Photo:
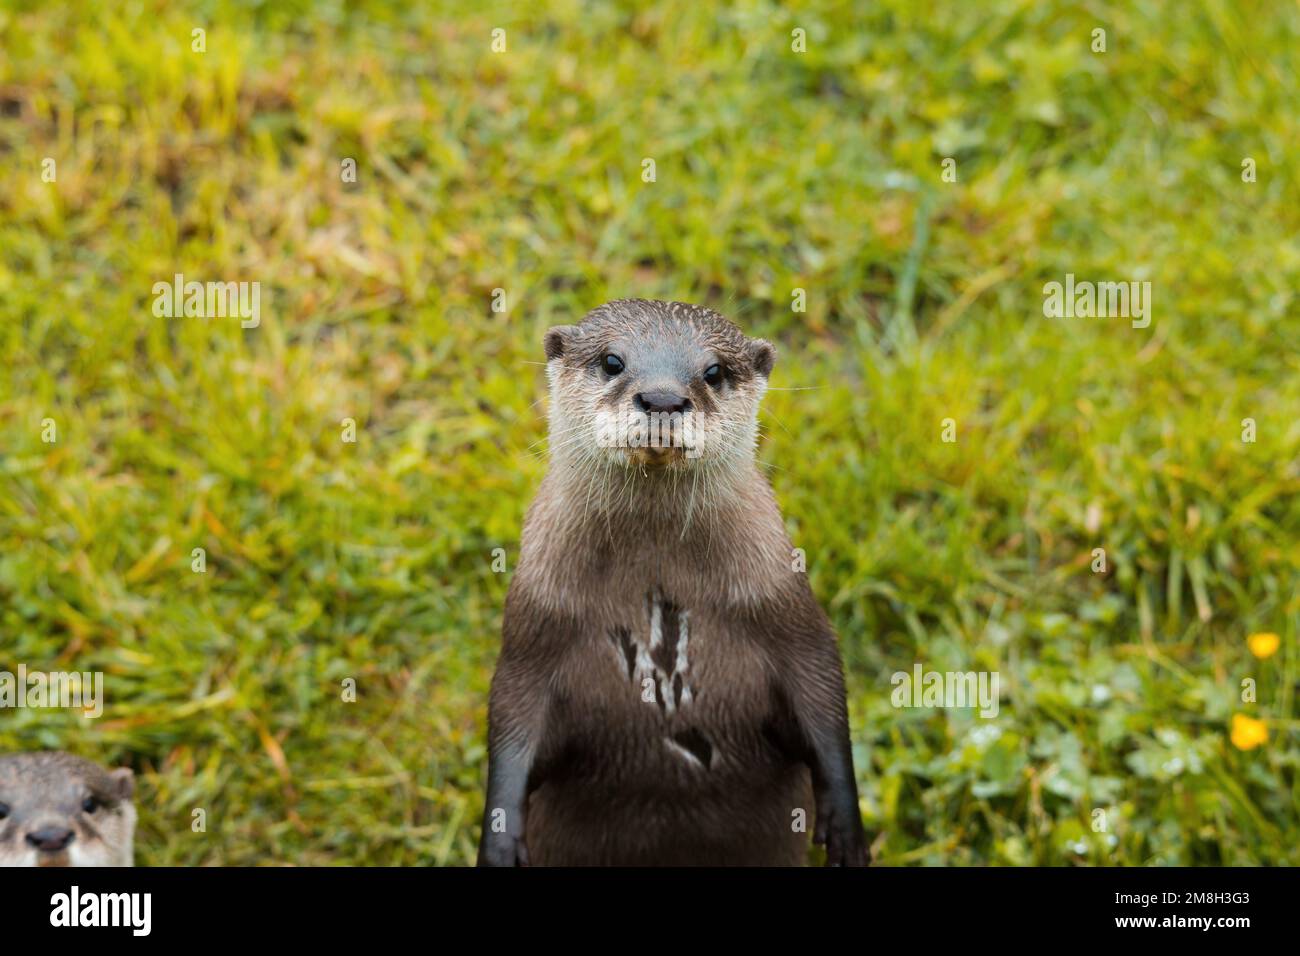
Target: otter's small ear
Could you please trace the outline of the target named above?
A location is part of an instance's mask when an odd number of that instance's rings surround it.
[[[575,330],[575,326],[556,326],[549,329],[544,335],[543,342],[545,354],[548,361],[553,360],[562,356]]]
[[[114,787],[117,797],[122,800],[130,800],[134,792],[134,777],[133,772],[129,766],[112,770],[109,775]]]
[[[750,357],[756,371],[765,377],[769,376],[775,362],[776,354],[774,346],[769,342],[763,339],[752,339],[749,343],[749,349]]]

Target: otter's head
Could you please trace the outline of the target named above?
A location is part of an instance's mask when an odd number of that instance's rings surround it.
[[[771,343],[748,337],[726,318],[708,309],[678,302],[618,300],[593,309],[578,325],[551,327],[544,339],[551,396],[551,452],[553,459],[634,469],[642,473],[732,468],[753,458],[757,434],[756,414],[776,355]]]
[[[0,866],[131,866],[133,862],[133,839],[136,813],[131,800],[134,787],[133,773],[128,767],[109,771],[89,761],[60,752],[0,755]]]

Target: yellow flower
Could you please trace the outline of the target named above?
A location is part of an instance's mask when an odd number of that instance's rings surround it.
[[[1234,746],[1243,751],[1253,749],[1268,741],[1268,730],[1264,721],[1255,719],[1239,713],[1233,715],[1230,736],[1231,740]]]
[[[1265,659],[1273,655],[1279,649],[1280,639],[1276,633],[1257,633],[1250,635],[1247,639],[1248,646],[1252,654],[1259,659]]]

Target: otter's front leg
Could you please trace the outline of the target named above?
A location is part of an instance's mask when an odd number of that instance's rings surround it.
[[[867,866],[866,842],[860,816],[849,742],[846,733],[843,740],[814,746],[812,768],[817,817],[813,842],[826,847],[828,866]]]
[[[534,676],[526,680],[506,647],[493,680],[489,708],[489,771],[478,859],[478,866],[527,866],[529,862],[526,841],[526,810],[532,772],[545,728],[546,703],[541,688],[545,684]]]
[[[478,866],[527,866],[529,862],[525,840],[526,806],[531,760],[528,753],[517,748],[503,747],[489,749],[489,777],[478,857]]]
[[[810,767],[816,804],[815,843],[826,845],[828,866],[865,866],[867,862],[866,842],[860,816],[848,726],[845,690],[840,660],[833,633],[828,629],[807,641],[797,642],[798,650],[788,656],[784,691],[794,719],[799,756]]]

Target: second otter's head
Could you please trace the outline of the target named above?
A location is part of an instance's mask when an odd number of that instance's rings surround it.
[[[133,862],[133,841],[136,813],[131,800],[135,780],[129,767],[108,771],[94,763],[59,751],[0,755],[0,866],[131,866]]]
[[[578,325],[552,327],[543,337],[551,395],[551,458],[635,469],[644,473],[733,466],[753,458],[757,434],[756,415],[776,353],[766,340],[750,338],[723,316],[708,309],[683,303],[629,299],[613,301],[591,311]]]

